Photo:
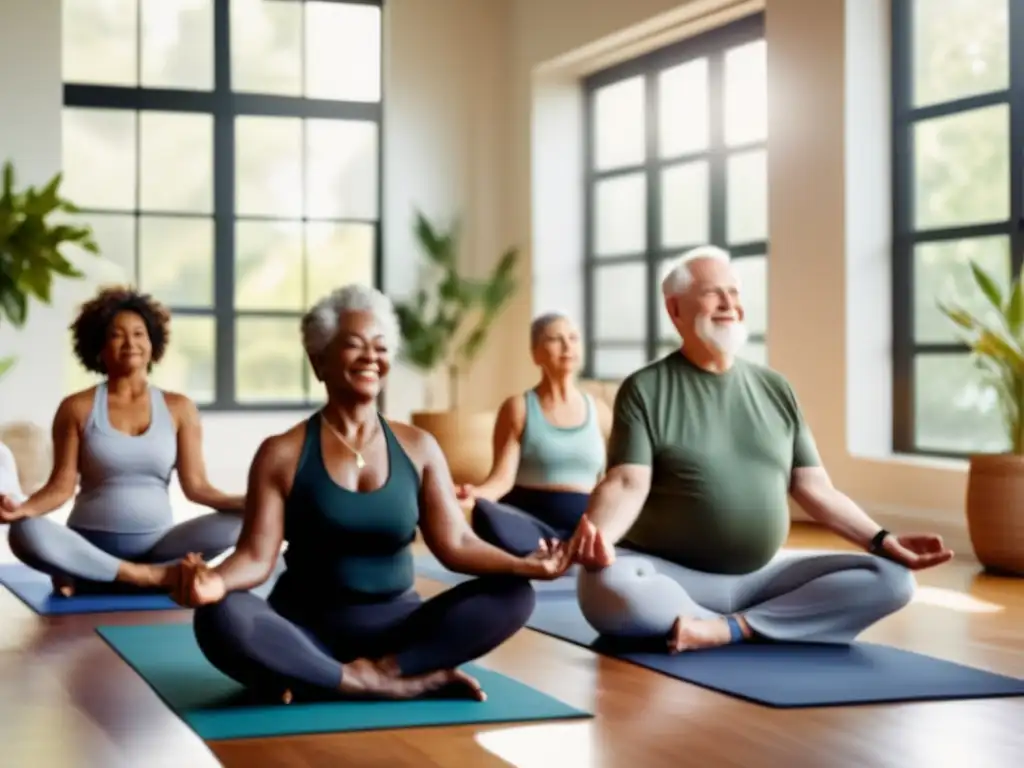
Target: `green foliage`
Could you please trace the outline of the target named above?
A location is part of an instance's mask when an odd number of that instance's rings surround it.
[[[455,224],[447,231],[440,231],[420,212],[416,212],[415,235],[428,260],[429,280],[410,301],[395,303],[403,340],[403,359],[426,374],[446,366],[454,381],[455,371],[471,365],[482,348],[496,319],[517,288],[514,271],[518,258],[517,248],[507,249],[487,279],[475,280],[460,275],[458,267],[459,227]]]
[[[4,164],[0,202],[0,321],[5,321],[17,328],[23,327],[27,321],[30,302],[34,299],[46,304],[51,303],[54,275],[77,279],[83,276],[62,253],[62,247],[73,244],[91,254],[99,254],[99,249],[89,228],[53,222],[48,218],[55,214],[79,212],[77,207],[60,196],[61,173],[56,175],[41,189],[30,186],[20,191],[16,190],[13,164],[9,161]],[[0,360],[0,377],[14,365],[13,357]]]
[[[1014,454],[1024,455],[1024,295],[1024,270],[1018,275],[1005,295],[997,280],[977,262],[971,261],[970,266],[976,289],[983,297],[991,314],[982,317],[960,305],[939,301],[938,307],[957,327],[971,350],[976,365],[982,371],[986,381],[997,393],[1005,427]]]

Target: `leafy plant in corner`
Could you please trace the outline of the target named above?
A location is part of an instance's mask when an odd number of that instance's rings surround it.
[[[428,279],[411,300],[395,303],[403,342],[402,358],[411,365],[428,375],[442,368],[447,371],[449,386],[449,407],[454,410],[458,404],[457,382],[460,371],[470,366],[478,355],[496,319],[517,288],[514,270],[519,256],[516,247],[506,250],[488,277],[479,280],[465,277],[458,270],[459,227],[456,223],[446,231],[439,230],[420,211],[415,216],[415,238],[427,257]],[[433,407],[432,394],[427,407]]]
[[[58,173],[41,190],[31,185],[20,191],[15,190],[15,174],[13,164],[8,160],[3,167],[2,190],[0,194],[0,319],[22,329],[27,320],[30,302],[34,299],[48,305],[51,301],[54,276],[80,279],[83,275],[61,251],[66,245],[73,245],[95,255],[100,251],[89,228],[49,220],[55,214],[76,214],[80,209],[60,195],[62,174]],[[0,378],[15,364],[15,358],[0,359]]]
[[[1024,269],[1016,278],[1005,296],[997,281],[983,268],[972,261],[970,265],[975,284],[992,311],[983,318],[957,305],[938,301],[938,308],[962,331],[963,339],[973,354],[974,361],[996,393],[1013,455],[1024,455],[1024,294]]]

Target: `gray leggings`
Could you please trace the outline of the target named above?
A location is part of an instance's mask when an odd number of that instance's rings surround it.
[[[235,546],[242,527],[242,516],[236,513],[215,512],[192,519],[162,531],[138,534],[128,534],[72,528],[43,517],[22,519],[10,524],[9,544],[16,557],[30,567],[53,576],[103,583],[114,582],[122,561],[145,563],[169,563],[177,561],[193,551],[208,559],[215,557]]]
[[[621,556],[607,569],[591,572],[581,570],[578,580],[578,598],[583,615],[594,629],[606,636],[646,638],[667,636],[677,617],[710,618],[741,614],[757,635],[780,641],[846,644],[853,641],[867,627],[907,605],[915,592],[915,581],[909,569],[869,554],[801,551],[785,551],[760,570],[744,575],[723,575],[697,571],[648,555]]]

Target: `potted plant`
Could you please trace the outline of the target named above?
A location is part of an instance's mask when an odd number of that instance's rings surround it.
[[[50,220],[54,214],[72,214],[80,212],[78,208],[59,194],[63,174],[58,173],[41,189],[30,186],[20,191],[15,189],[15,174],[13,164],[8,160],[4,165],[0,201],[0,321],[6,321],[16,328],[22,328],[27,321],[30,302],[34,299],[46,304],[51,303],[54,275],[78,279],[84,276],[61,251],[65,246],[74,245],[92,254],[99,254],[99,249],[89,228]],[[0,379],[14,366],[15,357],[0,358]]]
[[[518,286],[513,272],[519,255],[516,248],[507,249],[486,279],[477,280],[463,276],[458,269],[459,229],[457,224],[444,231],[439,230],[419,211],[415,218],[415,237],[427,258],[425,280],[413,299],[395,303],[403,341],[402,359],[427,376],[427,409],[412,414],[413,423],[431,433],[445,452],[456,483],[480,483],[490,471],[493,413],[467,412],[459,407],[459,381],[461,374],[469,369],[482,348],[495,321]],[[439,390],[443,382],[447,384],[447,408],[440,407]]]
[[[972,261],[970,265],[975,284],[993,312],[982,317],[956,305],[939,302],[939,308],[960,330],[987,382],[997,394],[1010,447],[1007,453],[971,455],[970,459],[966,503],[966,515],[972,546],[978,559],[988,571],[1024,576],[1024,294],[1024,270],[1013,282],[1005,297],[997,281],[980,266]]]

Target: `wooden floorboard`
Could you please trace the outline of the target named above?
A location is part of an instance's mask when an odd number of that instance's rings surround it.
[[[595,719],[548,724],[490,725],[204,743],[180,721],[92,630],[97,624],[188,621],[187,611],[40,619],[5,590],[0,590],[0,764],[6,768],[104,766],[326,766],[515,766],[519,768],[653,768],[663,766],[841,766],[874,768],[958,765],[983,768],[1019,765],[1024,751],[1024,698],[777,711],[747,703],[589,652],[530,631],[521,632],[481,662],[573,705],[595,711]],[[1024,581],[983,575],[974,561],[963,560],[920,575],[918,596],[910,607],[874,627],[862,638],[1024,678]],[[808,526],[796,526],[791,545],[816,548],[838,546],[830,536]],[[439,585],[423,581],[423,593],[437,592]]]

